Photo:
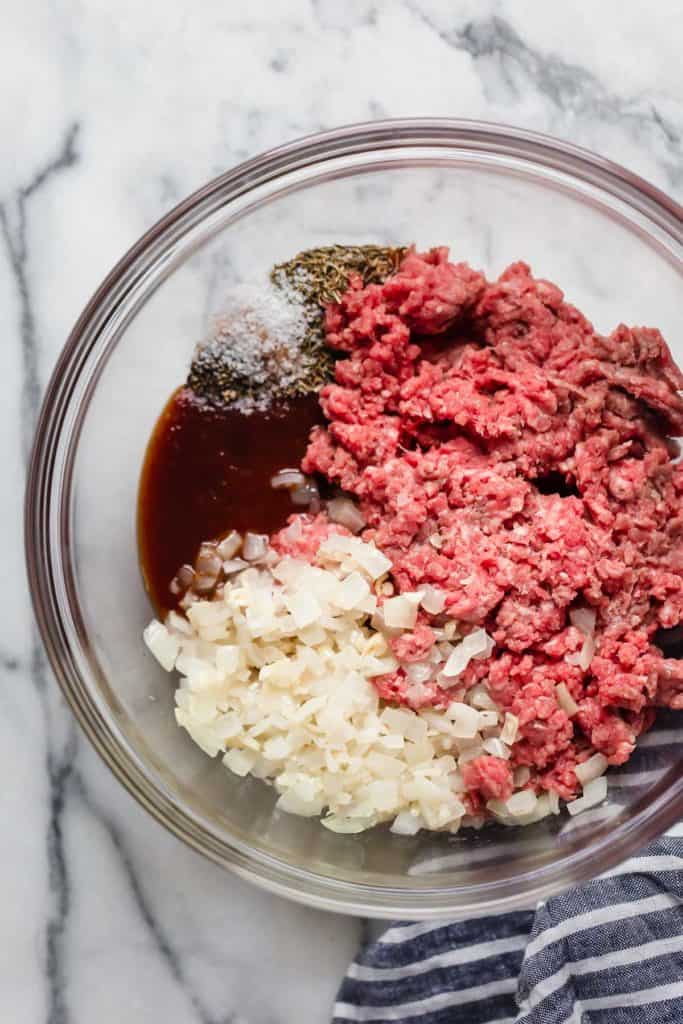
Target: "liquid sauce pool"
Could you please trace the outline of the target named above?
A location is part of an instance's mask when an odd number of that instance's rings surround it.
[[[185,388],[180,388],[171,396],[158,421],[147,448],[140,484],[138,504],[138,541],[144,584],[158,612],[163,614],[175,606],[178,600],[168,588],[181,565],[193,562],[202,541],[217,539],[231,530],[271,533],[284,525],[289,515],[296,511],[287,491],[272,489],[270,482],[274,474],[285,468],[297,468],[304,453],[311,429],[324,420],[316,395],[292,398],[266,411],[245,414],[235,409],[214,408]]]

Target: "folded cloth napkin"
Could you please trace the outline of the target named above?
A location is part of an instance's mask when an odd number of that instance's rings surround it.
[[[406,1024],[597,1024],[683,1024],[683,824],[679,824],[638,855],[589,883],[552,898],[534,910],[479,917],[452,923],[396,924],[362,950],[344,978],[334,1010],[333,1024],[395,1022]]]

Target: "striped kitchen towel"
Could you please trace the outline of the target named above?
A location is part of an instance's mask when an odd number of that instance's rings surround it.
[[[454,923],[396,924],[359,954],[343,981],[334,1010],[334,1024],[396,1022],[403,1024],[606,1024],[683,1024],[683,825],[678,825],[634,858],[589,883],[548,900],[536,909],[476,918]]]

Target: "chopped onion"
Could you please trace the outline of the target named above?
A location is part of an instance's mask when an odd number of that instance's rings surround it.
[[[444,625],[443,629],[445,638],[446,640],[451,641],[458,636],[458,624],[453,620],[448,620]]]
[[[481,756],[484,752],[483,747],[476,742],[475,745],[463,750],[458,756],[458,765],[459,767]]]
[[[242,554],[247,561],[256,561],[264,557],[268,548],[268,539],[267,535],[256,534],[249,532],[245,535]]]
[[[447,661],[455,649],[455,646],[447,641],[443,641],[437,645],[437,649],[439,652],[441,661]]]
[[[193,567],[185,563],[178,571],[176,578],[180,586],[186,589],[191,586],[195,576],[195,571]]]
[[[169,587],[170,592],[176,595],[183,594],[191,587],[195,578],[195,569],[189,565],[181,565],[176,574]]]
[[[509,815],[515,818],[523,817],[534,812],[536,807],[537,799],[536,795],[531,789],[525,789],[512,794],[506,801],[503,801],[506,811]]]
[[[414,627],[417,615],[417,602],[408,593],[385,600],[381,610],[384,621],[388,627],[409,630]]]
[[[447,717],[452,721],[452,732],[455,737],[468,739],[476,737],[479,727],[479,713],[477,710],[459,702],[453,702],[448,707],[446,713]]]
[[[183,616],[172,610],[166,618],[165,623],[166,627],[171,630],[184,636],[193,636],[193,629],[185,616]]]
[[[407,736],[414,719],[414,715],[409,711],[391,707],[385,707],[381,714],[381,719],[388,729],[396,733]],[[424,731],[426,733],[426,727]]]
[[[404,665],[404,670],[409,682],[419,684],[426,682],[431,679],[435,668],[431,662],[416,662]]]
[[[284,792],[279,798],[276,805],[278,809],[301,816],[310,817],[320,814],[324,806],[324,801],[319,797],[307,798],[299,793],[295,787]]]
[[[164,625],[156,620],[152,620],[142,633],[144,641],[150,651],[166,671],[172,671],[177,657],[180,651],[180,642],[178,638],[172,635]]]
[[[490,652],[493,642],[483,629],[479,628],[475,630],[461,641],[453,651],[445,665],[443,670],[444,676],[457,676],[463,672],[471,659]]]
[[[596,753],[584,762],[575,766],[575,773],[577,778],[584,789],[593,780],[598,778],[604,774],[608,766],[608,761],[602,754]]]
[[[507,760],[510,758],[510,750],[508,746],[498,738],[494,737],[490,737],[485,739],[482,744],[484,751],[492,756]]]
[[[208,588],[205,598],[188,589],[187,618],[175,614],[151,629],[150,646],[156,646],[163,663],[183,675],[176,697],[176,718],[207,753],[225,755],[223,763],[237,773],[271,780],[283,810],[303,815],[325,814],[324,827],[349,835],[385,821],[395,834],[410,836],[422,829],[456,830],[460,823],[480,825],[484,818],[464,814],[465,765],[485,754],[507,762],[515,788],[507,801],[489,801],[490,810],[507,826],[525,825],[559,809],[558,794],[534,793],[536,769],[514,768],[510,756],[519,732],[519,719],[497,706],[483,681],[468,690],[459,675],[441,675],[459,659],[461,672],[471,658],[488,656],[494,643],[484,630],[467,625],[468,637],[456,636],[458,623],[444,615],[445,593],[431,584],[407,593],[383,594],[391,562],[372,544],[342,530],[319,544],[316,564],[278,554],[263,535],[233,533],[201,549],[202,564],[213,569],[218,556],[223,574],[198,573],[198,586]],[[431,614],[437,616],[435,643],[417,660],[399,664],[391,649],[391,638]],[[575,769],[584,790],[572,813],[598,802],[604,795],[606,758],[596,754]],[[385,707],[372,681],[399,670],[410,707]],[[435,679],[449,688],[445,708],[421,708]],[[572,696],[559,685],[557,702]],[[298,521],[286,529],[294,536],[301,530]],[[356,510],[350,499],[340,495],[337,501]],[[371,630],[368,619],[377,611],[374,622],[382,631]],[[184,579],[193,580],[193,569],[184,566]]]
[[[558,703],[568,716],[571,717],[579,711],[579,707],[571,695],[565,683],[558,683],[555,689]]]
[[[333,597],[334,603],[343,610],[348,610],[364,606],[368,609],[372,608],[373,602],[376,608],[376,600],[370,591],[370,587],[366,579],[359,572],[352,572],[337,587]]]
[[[234,749],[227,752],[223,759],[223,763],[235,774],[242,777],[246,776],[253,768],[259,756],[252,751],[248,751],[239,749]]]
[[[570,664],[579,666],[582,670],[587,670],[590,666],[595,650],[595,642],[594,637],[596,621],[596,611],[585,606],[570,610],[569,616],[571,623],[584,634],[584,640],[581,650],[565,656],[565,660]]]
[[[449,656],[443,669],[443,675],[448,678],[453,678],[458,676],[462,673],[469,663],[471,659],[471,655],[463,648],[462,643],[455,648]]]
[[[233,644],[221,644],[216,651],[215,660],[217,669],[226,676],[230,676],[238,670],[240,661],[240,651],[238,646]]]
[[[284,597],[284,603],[288,610],[292,615],[298,628],[302,628],[311,625],[320,619],[321,613],[320,605],[313,594],[307,591],[301,591],[297,593],[287,594]]]
[[[223,564],[223,570],[226,575],[231,575],[244,569],[250,564],[245,560],[241,558],[227,559]]]
[[[534,823],[548,816],[553,813],[551,804],[547,793],[542,793],[536,797],[536,803],[534,809],[529,815],[525,815],[519,819],[515,819],[516,822],[526,825]]]
[[[567,803],[566,808],[571,815],[575,815],[600,803],[604,800],[607,794],[607,781],[604,775],[589,781],[584,788],[582,797]]]
[[[411,836],[416,834],[420,829],[424,827],[424,822],[420,815],[416,814],[411,811],[401,811],[396,817],[390,827],[390,831],[396,834]]]
[[[221,559],[226,560],[231,559],[239,550],[242,544],[242,537],[237,531],[231,531],[217,546],[217,553]]]
[[[373,628],[389,636],[393,636],[397,635],[401,632],[401,628],[390,627],[385,620],[384,611],[384,606],[376,608],[376,609],[371,619],[371,624]]]
[[[443,660],[441,653],[437,644],[434,644],[430,649],[427,657],[430,662],[436,666],[440,664]]]
[[[508,712],[505,715],[503,726],[500,733],[500,738],[506,745],[512,745],[516,741],[519,725],[518,717]]]
[[[592,636],[586,636],[582,646],[578,652],[574,652],[565,656],[565,660],[570,664],[575,665],[585,670],[589,668],[595,651],[595,643]]]
[[[484,630],[484,637],[485,643],[478,652],[472,656],[477,660],[482,660],[489,657],[495,648],[495,643],[492,637],[490,637]]]
[[[197,595],[202,595],[207,594],[213,590],[217,582],[217,575],[209,575],[198,573],[195,577],[193,585],[193,589]]]
[[[374,580],[378,579],[390,570],[392,565],[391,561],[372,543],[364,543],[360,540],[354,539],[354,546],[352,550],[356,563]]]
[[[497,710],[497,706],[491,697],[488,691],[483,683],[478,683],[468,691],[468,703],[479,709],[490,710]]]
[[[355,542],[353,538],[341,534],[333,533],[328,536],[320,545],[318,550],[321,555],[326,556],[335,562],[353,554],[355,543],[363,544],[360,542]]]
[[[446,598],[444,591],[429,584],[422,585],[422,597],[421,604],[424,610],[429,614],[435,615],[439,614],[444,610]]]
[[[484,655],[492,649],[493,643],[492,638],[482,629],[475,629],[472,633],[465,637],[462,641],[472,653],[473,657]]]
[[[595,642],[592,636],[586,636],[585,640],[579,655],[578,666],[584,670],[586,670],[590,667],[595,651]]]
[[[303,486],[306,482],[306,477],[300,471],[292,469],[284,469],[275,474],[271,479],[270,483],[272,488],[277,489],[288,489]]]
[[[570,610],[569,616],[571,623],[586,636],[591,636],[595,633],[596,617],[596,613],[594,609],[583,607]]]
[[[317,486],[313,479],[294,469],[284,469],[275,474],[271,479],[271,486],[275,489],[289,489],[292,503],[298,506],[315,506],[313,511],[318,511],[320,498]]]
[[[298,506],[311,506],[315,505],[314,511],[318,511],[320,499],[319,492],[316,484],[310,480],[306,480],[302,485],[292,488],[290,492],[292,503]]]
[[[338,497],[331,500],[327,503],[327,511],[329,519],[334,522],[347,528],[351,532],[355,534],[362,530],[365,525],[365,520],[356,504],[349,497]]]
[[[334,815],[330,815],[325,818],[321,819],[321,824],[329,830],[336,833],[343,834],[356,834],[366,830],[373,825],[372,819],[366,818],[346,818]]]
[[[222,565],[222,560],[215,545],[205,543],[200,546],[199,553],[195,562],[195,569],[198,574],[204,576],[217,578],[220,572]]]

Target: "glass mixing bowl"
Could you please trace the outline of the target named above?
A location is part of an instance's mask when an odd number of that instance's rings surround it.
[[[59,360],[45,399],[30,470],[26,509],[27,559],[35,609],[50,660],[65,695],[90,740],[126,788],[167,828],[213,860],[283,895],[320,907],[372,916],[423,918],[501,910],[532,902],[611,867],[683,815],[683,722],[667,713],[627,766],[611,773],[609,802],[576,818],[554,817],[526,829],[395,836],[384,827],[353,837],[331,834],[316,821],[275,812],[273,791],[258,780],[237,778],[203,754],[173,722],[173,685],[144,649],[140,633],[153,613],[141,583],[136,548],[136,495],[146,442],[168,395],[184,378],[192,349],[226,289],[307,247],[335,242],[450,244],[455,255],[495,276],[511,261],[524,258],[538,275],[557,281],[603,332],[620,322],[659,325],[680,360],[681,208],[647,183],[586,151],[527,132],[474,122],[424,119],[354,126],[318,135],[279,148],[227,172],[183,202],[150,230],[111,272],[80,317]]]

